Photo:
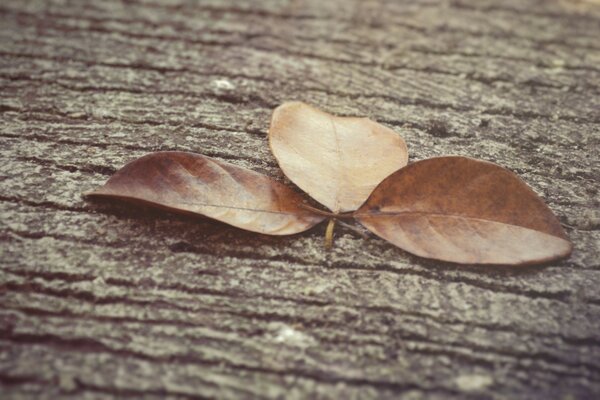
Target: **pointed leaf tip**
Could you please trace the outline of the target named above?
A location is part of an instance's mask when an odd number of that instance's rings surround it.
[[[303,200],[299,194],[287,187],[264,175],[201,155],[183,152],[157,152],[145,156],[131,162],[118,171],[101,187],[85,195],[89,197],[102,197],[141,202],[175,212],[197,214],[212,218],[246,230],[273,235],[286,235],[305,231],[320,222],[325,218],[299,206]]]
[[[568,256],[572,250],[572,245],[554,214],[538,196],[515,174],[493,163],[462,157],[440,157],[417,162],[394,173],[378,185],[364,205],[355,214],[355,218],[371,231],[401,248],[419,256],[457,263],[520,265],[541,263]]]
[[[337,117],[300,102],[292,102],[283,104],[274,110],[269,131],[269,140],[272,151],[285,175],[313,198],[336,213],[356,210],[367,198],[371,192],[385,177],[407,164],[408,158],[407,146],[402,138],[392,130],[367,118]]]

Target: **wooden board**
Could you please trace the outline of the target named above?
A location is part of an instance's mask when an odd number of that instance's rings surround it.
[[[600,4],[595,0],[320,1],[146,1],[4,0],[0,5],[0,387],[1,398],[275,398],[388,399],[513,398],[580,399],[600,396],[600,195]],[[334,250],[323,249],[324,224],[297,236],[275,238],[250,233],[208,220],[193,220],[140,208],[83,202],[81,193],[102,184],[120,165],[157,149],[198,152],[285,180],[268,148],[266,133],[272,108],[287,100],[301,100],[340,115],[370,116],[405,137],[413,161],[437,155],[460,154],[494,161],[515,171],[544,198],[567,228],[576,250],[568,260],[539,267],[519,268],[457,266],[416,258],[375,237],[364,238],[347,228],[337,227]]]

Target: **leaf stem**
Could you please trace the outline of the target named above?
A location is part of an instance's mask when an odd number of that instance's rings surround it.
[[[342,221],[343,220],[339,220],[338,223],[339,224],[352,231],[357,234],[364,239],[369,239],[369,235],[358,228],[357,227]]]
[[[350,219],[354,217],[352,212],[345,213],[339,214],[321,210],[308,205],[302,203],[298,203],[298,206],[312,212],[317,214],[320,215],[329,217],[333,219]]]
[[[333,242],[333,235],[335,224],[335,218],[330,218],[326,229],[325,240],[325,248],[329,250],[330,249],[332,248]]]

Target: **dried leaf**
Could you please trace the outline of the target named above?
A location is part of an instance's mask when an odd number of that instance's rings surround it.
[[[512,264],[517,265],[539,263],[568,256],[572,250],[572,246],[556,217],[540,198],[521,180],[513,173],[492,163],[461,157],[440,157],[417,162],[394,173],[378,185],[364,205],[355,214],[355,218],[371,231],[405,250],[420,256],[453,262],[484,264]]]
[[[287,177],[316,200],[336,213],[356,210],[367,198],[371,192],[385,177],[407,164],[408,154],[406,145],[402,138],[393,131],[367,118],[356,118],[336,117],[300,102],[292,102],[281,105],[274,111],[269,132],[270,146],[280,166]]]
[[[261,174],[251,171],[201,155],[183,152],[159,152],[144,156],[126,165],[110,178],[105,185],[87,195],[93,197],[106,197],[141,202],[177,212],[198,214],[218,220],[246,230],[273,235],[286,235],[305,231],[323,220],[323,217],[299,207],[302,202],[302,197],[291,189]]]
[[[309,229],[327,217],[326,244],[331,246],[335,221],[345,218],[355,218],[371,231],[398,246],[417,255],[452,262],[484,264],[534,264],[568,256],[573,248],[559,222],[542,200],[513,173],[492,163],[461,157],[442,157],[421,161],[405,167],[408,157],[405,143],[396,133],[366,118],[343,118],[333,116],[302,103],[285,103],[274,111],[269,134],[271,148],[285,174],[300,187],[333,212],[315,209],[306,205],[301,195],[263,175],[197,154],[178,152],[153,153],[134,161],[122,168],[102,187],[88,196],[114,198],[145,203],[178,212],[204,215],[247,230],[274,235],[294,234]]]

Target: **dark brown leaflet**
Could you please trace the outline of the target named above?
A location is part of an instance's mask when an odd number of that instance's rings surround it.
[[[305,231],[320,222],[325,218],[299,206],[303,201],[302,195],[264,175],[201,155],[183,152],[159,152],[147,155],[129,163],[112,176],[105,185],[88,194],[89,197],[105,197],[141,202],[167,209],[171,211],[198,214],[218,220],[246,230],[273,235],[286,235]]]
[[[572,246],[556,217],[540,198],[515,174],[493,163],[461,157],[440,157],[417,162],[394,173],[378,185],[364,205],[355,212],[355,218],[371,231],[403,249],[420,256],[458,263],[525,265],[544,262],[568,256],[571,252]]]

